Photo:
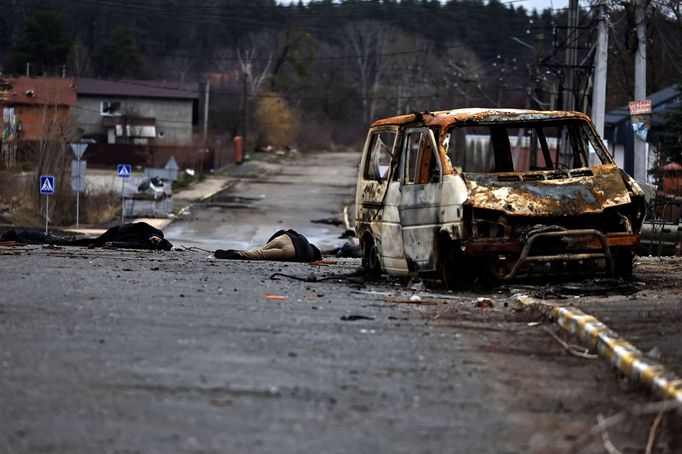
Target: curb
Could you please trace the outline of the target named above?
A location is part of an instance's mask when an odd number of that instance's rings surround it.
[[[576,336],[591,349],[596,349],[600,357],[606,360],[628,378],[647,387],[654,393],[659,395],[665,400],[673,400],[678,404],[682,404],[682,380],[674,374],[666,370],[663,365],[646,357],[646,355],[595,317],[584,312],[579,309],[552,305],[529,297],[522,297],[518,300],[525,306],[538,310],[554,321],[565,331]]]

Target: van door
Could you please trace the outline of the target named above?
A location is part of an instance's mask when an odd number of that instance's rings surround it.
[[[359,192],[359,209],[366,214],[374,214],[375,210],[381,208],[385,193],[391,174],[391,165],[394,153],[394,148],[398,131],[397,127],[385,127],[372,130],[369,134],[361,170],[360,186],[357,188]]]
[[[433,131],[427,128],[407,129],[401,156],[401,189],[399,211],[405,255],[409,271],[435,271],[434,248],[434,241],[442,223],[441,202],[442,180],[442,167]]]
[[[398,163],[400,156],[399,140],[400,136],[397,126],[386,126],[371,130],[368,137],[360,170],[360,176],[356,196],[357,221],[364,229],[369,228],[376,246],[383,270],[391,274],[407,274],[407,267],[404,256],[398,206],[400,202],[400,175]]]

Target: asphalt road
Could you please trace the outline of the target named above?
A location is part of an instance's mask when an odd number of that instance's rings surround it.
[[[229,189],[193,206],[179,221],[172,224],[165,232],[171,242],[188,246],[198,246],[208,250],[223,249],[245,249],[263,246],[274,232],[280,229],[293,229],[304,235],[322,250],[330,250],[345,243],[338,238],[345,228],[327,224],[310,222],[332,218],[342,222],[344,208],[354,202],[355,183],[357,179],[357,167],[360,155],[356,153],[315,153],[302,158],[285,160],[278,164],[271,164],[258,162],[245,164],[234,172],[228,183]]]
[[[603,361],[579,358],[568,353],[547,331],[565,336],[553,325],[534,314],[512,310],[514,293],[548,292],[548,286],[506,285],[484,292],[451,293],[425,289],[422,283],[403,284],[390,278],[374,284],[349,276],[360,266],[358,260],[340,260],[328,265],[218,261],[202,250],[157,252],[31,246],[0,249],[0,271],[3,277],[0,299],[0,453],[176,452],[261,452],[265,453],[446,452],[605,452],[603,438],[596,429],[599,414],[607,417],[651,401],[653,396],[622,381]],[[206,218],[198,210],[168,232],[190,231],[203,224],[207,235],[183,239],[210,246],[215,241],[239,241],[230,229],[210,231],[208,219],[244,219],[244,211],[268,212],[267,216],[303,229],[308,221],[339,209],[328,201],[345,199],[348,189],[335,188],[326,176],[321,187],[338,196],[305,196],[310,187],[311,176],[286,176],[273,167],[271,177],[298,180],[300,185],[282,184],[276,187],[298,188],[311,207],[321,201],[319,216],[290,214],[285,194],[280,205],[266,190],[267,211],[224,206],[198,207],[214,213]],[[641,308],[677,298],[680,260],[667,262],[664,266],[646,259],[634,269],[645,289],[627,297],[622,289],[610,287],[611,296],[570,296],[572,304],[606,310],[630,303]],[[629,416],[607,431],[610,440],[622,452],[643,452],[656,415]],[[665,418],[651,452],[680,452],[678,425]],[[254,185],[239,182],[231,196],[252,197]],[[650,338],[629,321],[621,326],[644,339]],[[674,333],[660,316],[661,340]],[[261,236],[251,227],[246,242],[260,243]],[[663,357],[673,358],[677,338],[673,338]],[[316,282],[301,281],[273,274],[318,278]],[[330,242],[339,229],[315,225],[311,229],[329,229]],[[601,313],[616,322],[620,310]],[[669,320],[680,309],[667,303]],[[637,310],[628,315],[639,321]]]

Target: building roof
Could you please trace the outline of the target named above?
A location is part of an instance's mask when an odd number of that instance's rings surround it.
[[[652,101],[652,111],[653,121],[655,124],[670,106],[672,102],[679,98],[680,93],[676,84],[668,87],[647,96],[647,99]],[[630,116],[628,105],[624,105],[605,114],[605,124],[614,124],[629,120]]]
[[[8,106],[21,105],[51,105],[72,106],[76,104],[76,93],[74,80],[65,78],[53,78],[45,77],[35,78],[23,76],[21,77],[10,77],[2,79],[2,84],[0,84],[0,102]]]
[[[190,99],[194,100],[199,98],[199,83],[184,83],[148,80],[109,80],[89,78],[80,78],[76,80],[78,96],[101,96],[147,98],[186,99]]]

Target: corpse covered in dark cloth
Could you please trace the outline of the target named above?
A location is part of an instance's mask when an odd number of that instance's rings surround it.
[[[216,250],[214,255],[218,259],[266,260],[277,261],[312,262],[312,261],[321,260],[321,254],[318,248],[310,243],[304,236],[293,230],[290,229],[286,231],[282,230],[277,232],[271,237],[263,248],[250,250]]]
[[[168,251],[172,249],[172,244],[164,238],[163,232],[144,222],[130,223],[112,227],[96,238],[58,237],[31,230],[9,231],[0,235],[0,242],[12,241],[29,244],[48,244],[64,246],[89,246],[100,247],[104,246],[133,249],[164,250]]]

